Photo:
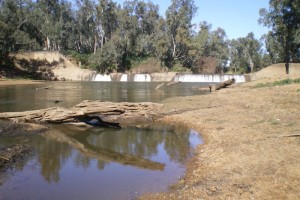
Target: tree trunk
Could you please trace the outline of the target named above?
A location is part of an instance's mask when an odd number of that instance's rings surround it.
[[[46,40],[46,50],[49,51],[50,49],[51,43],[49,38],[47,35]]]
[[[291,35],[289,28],[288,29],[286,38],[285,51],[285,62],[286,74],[289,74],[289,70],[290,56],[290,37],[291,39],[290,35]]]
[[[176,43],[174,38],[172,35],[173,49],[172,56],[175,61],[176,53]]]
[[[93,53],[96,54],[97,48],[97,36],[98,35],[94,34],[94,48]]]
[[[253,73],[254,68],[254,64],[252,59],[250,55],[249,56],[249,60],[250,68],[251,72],[249,73]]]

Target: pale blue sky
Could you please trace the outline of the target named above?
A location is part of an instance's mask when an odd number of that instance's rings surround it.
[[[258,24],[259,14],[259,8],[268,8],[269,0],[195,0],[195,3],[198,8],[197,13],[193,20],[193,23],[198,24],[202,21],[206,21],[213,25],[213,29],[220,27],[224,29],[229,39],[235,39],[239,37],[246,37],[249,32],[253,32],[256,38],[259,39],[265,33],[267,33],[268,29]],[[166,10],[169,6],[171,4],[171,0],[152,0],[153,4],[158,4],[160,7],[160,14],[164,16]],[[113,0],[118,3],[122,5],[125,0]],[[144,1],[147,2],[147,0]]]

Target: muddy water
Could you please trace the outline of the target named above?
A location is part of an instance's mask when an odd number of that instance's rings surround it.
[[[177,180],[184,172],[184,163],[190,156],[193,148],[202,141],[199,134],[186,128],[163,125],[151,125],[143,128],[126,127],[120,130],[86,128],[88,127],[55,126],[48,132],[42,135],[22,136],[13,137],[8,136],[0,138],[0,147],[18,143],[27,144],[33,149],[32,153],[14,168],[7,173],[4,180],[0,180],[0,200],[25,199],[98,199],[106,200],[131,199],[146,192],[166,191],[168,186]]]

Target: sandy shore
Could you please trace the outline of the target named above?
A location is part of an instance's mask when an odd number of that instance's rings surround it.
[[[168,193],[144,195],[140,199],[300,199],[300,84],[294,84],[282,86],[258,88],[253,88],[256,82],[249,83],[222,90],[209,95],[173,98],[162,102],[168,110],[182,110],[181,114],[164,117],[162,121],[170,123],[180,123],[188,126],[200,132],[204,138],[205,144],[197,147],[195,156],[187,165],[187,174],[173,186]],[[273,80],[266,79],[258,82],[268,82]]]
[[[0,86],[11,85],[17,85],[32,84],[38,84],[46,82],[44,81],[38,80],[34,80],[18,79],[0,79]]]

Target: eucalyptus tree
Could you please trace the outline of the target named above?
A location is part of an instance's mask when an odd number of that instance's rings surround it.
[[[289,74],[289,64],[292,60],[292,62],[298,62],[300,59],[299,57],[300,45],[300,0],[269,0],[269,10],[263,9],[260,10],[260,15],[261,17],[259,21],[261,23],[272,28],[272,31],[275,36],[276,42],[282,46],[282,50],[279,50],[278,54],[282,60],[284,60],[286,67],[286,73]],[[284,52],[282,56],[281,52]]]
[[[99,0],[99,4],[97,6],[97,13],[98,23],[100,23],[99,29],[100,33],[101,47],[104,45],[105,41],[110,40],[117,29],[119,24],[118,17],[118,13],[120,9],[116,3],[111,0]]]
[[[1,2],[0,13],[0,42],[1,54],[5,54],[7,52],[12,50],[13,46],[16,42],[16,41],[13,35],[16,30],[17,30],[19,25],[19,21],[18,10],[16,2],[12,0],[6,0]]]
[[[61,26],[59,22],[60,14],[60,10],[59,1],[57,0],[37,0],[35,5],[36,5],[35,13],[37,17],[36,25],[44,36],[45,38],[45,49],[48,50],[57,50],[60,48],[57,40],[58,40],[59,33]]]
[[[210,52],[210,56],[214,57],[217,61],[217,71],[222,73],[227,65],[229,58],[229,49],[228,44],[229,44],[225,30],[221,28],[217,28],[217,29],[213,31],[211,37]]]
[[[241,38],[237,38],[239,39],[235,39],[231,40],[230,45],[230,66],[229,66],[232,72],[237,73],[237,72],[240,73],[246,72],[247,69],[246,68],[248,65],[248,60],[246,56],[244,51],[244,47],[241,41]]]
[[[166,22],[161,16],[157,21],[157,23],[155,27],[155,33],[152,40],[153,47],[153,51],[157,59],[160,60],[161,64],[161,66],[171,67],[171,63],[172,64],[170,61],[172,60],[171,55],[171,43],[169,39],[168,40],[168,35],[167,31]]]
[[[2,0],[0,6],[0,50],[1,54],[0,56],[0,60],[3,61],[8,59],[7,55],[12,51],[16,51],[20,49],[31,49],[36,46],[39,46],[43,44],[43,37],[39,29],[35,26],[34,21],[32,18],[32,14],[34,11],[34,3],[30,0],[21,0],[17,1],[11,0]]]
[[[142,1],[136,1],[135,13],[138,19],[138,35],[137,39],[136,52],[138,56],[153,56],[154,54],[154,38],[157,33],[156,30],[160,16],[159,15],[159,9],[158,5],[155,5],[151,2],[146,3]]]
[[[167,31],[171,46],[171,62],[180,61],[183,65],[189,58],[188,54],[191,47],[191,29],[193,25],[192,23],[192,19],[196,13],[197,9],[195,5],[193,0],[172,0],[171,6],[167,9],[166,14],[166,23]]]
[[[229,57],[229,51],[227,37],[225,31],[220,28],[215,29],[217,30],[212,30],[212,25],[204,21],[199,24],[200,29],[198,33],[194,36],[193,41],[193,58],[194,56],[193,68],[194,72],[207,73],[213,73],[217,72],[222,73],[227,64]]]
[[[236,73],[237,69],[240,73],[243,73],[251,71],[251,72],[257,70],[261,68],[262,54],[262,45],[259,41],[259,40],[255,39],[254,35],[251,31],[246,37],[239,38],[235,40],[234,38],[230,43],[230,66]]]
[[[75,14],[72,8],[72,4],[66,0],[61,0],[60,4],[59,5],[60,9],[60,13],[59,17],[58,22],[59,25],[57,27],[59,30],[57,37],[57,41],[59,45],[59,49],[57,50],[65,51],[71,49],[75,49],[75,47],[76,39],[74,38],[76,34]]]
[[[271,64],[282,62],[284,62],[284,49],[280,43],[279,44],[280,38],[278,38],[278,35],[271,31],[268,32],[268,33],[262,36],[262,40],[263,40],[267,51],[267,55],[269,56]]]
[[[97,8],[98,18],[101,25],[103,36],[102,38],[101,49],[97,51],[96,55],[91,58],[95,67],[101,71],[105,71],[105,67],[109,71],[114,70],[123,71],[128,69],[131,64],[131,60],[153,55],[154,47],[153,41],[156,34],[156,25],[159,18],[158,9],[159,7],[150,2],[146,3],[142,1],[133,0],[135,1],[125,1],[122,8],[111,1],[101,1]]]
[[[95,35],[96,33],[96,11],[95,2],[91,0],[77,0],[76,21],[76,31],[78,40],[77,41],[77,51],[81,53],[91,53],[95,51],[96,39]]]

